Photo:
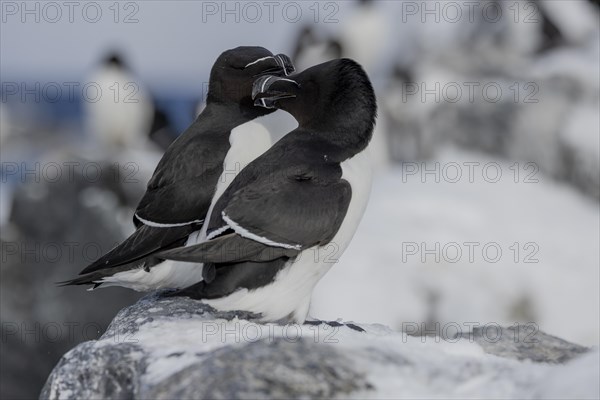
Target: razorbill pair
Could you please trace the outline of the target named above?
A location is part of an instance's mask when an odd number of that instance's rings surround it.
[[[202,276],[188,277],[188,283],[196,283],[175,293],[199,299],[219,310],[228,311],[242,310],[259,314],[263,321],[282,322],[304,322],[309,309],[311,294],[317,282],[337,261],[350,242],[363,215],[370,194],[371,174],[367,148],[372,136],[376,114],[376,99],[371,83],[360,65],[350,59],[338,59],[312,67],[299,74],[287,77],[268,75],[256,79],[252,92],[254,104],[265,109],[277,109],[290,113],[299,125],[241,171],[222,193],[217,193],[203,228],[204,236],[196,243],[158,251],[154,257],[180,262],[170,271],[174,273],[185,265],[202,266]]]
[[[174,270],[175,265],[154,257],[158,251],[200,241],[203,222],[214,198],[216,199],[241,168],[268,149],[274,141],[297,126],[295,119],[286,112],[255,106],[251,96],[253,82],[262,75],[284,76],[293,72],[294,68],[289,58],[283,54],[275,55],[261,47],[239,47],[220,54],[211,71],[207,106],[192,125],[170,145],[158,164],[135,213],[134,220],[136,231],[122,243],[83,270],[78,278],[65,282],[65,284],[94,284],[94,287],[118,285],[142,291],[164,288],[181,288],[202,279],[202,267],[190,264],[180,265]]]

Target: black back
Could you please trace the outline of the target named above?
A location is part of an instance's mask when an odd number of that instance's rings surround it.
[[[244,67],[259,58],[272,56],[271,52],[261,47],[239,47],[220,54],[211,71],[207,106],[192,125],[168,147],[148,184],[148,190],[140,202],[136,214],[144,219],[159,223],[183,223],[203,218],[208,210],[218,179],[223,169],[223,161],[230,147],[229,136],[232,129],[259,116],[268,114],[273,111],[254,106],[251,97],[251,89],[254,77],[269,66],[258,64],[250,68]]]
[[[185,261],[208,262],[206,280],[181,293],[196,298],[209,298],[225,296],[240,288],[254,289],[271,282],[287,261],[292,260],[304,249],[329,243],[338,231],[346,215],[352,196],[352,187],[342,177],[341,163],[365,149],[372,135],[376,113],[375,96],[370,82],[363,69],[355,61],[343,59],[321,64],[289,78],[277,80],[270,87],[274,95],[283,93],[295,95],[274,101],[276,106],[289,112],[298,120],[300,126],[243,169],[215,204],[208,227],[208,233],[216,236],[207,242],[160,253],[164,258]]]
[[[269,72],[282,72],[272,53],[261,47],[238,47],[221,54],[212,67],[206,107],[193,124],[169,146],[157,166],[135,213],[134,222],[137,229],[132,236],[83,270],[83,274],[119,266],[142,259],[183,240],[193,231],[200,229],[204,218],[208,211],[219,178],[223,170],[223,161],[230,147],[229,136],[232,129],[259,116],[268,114],[273,111],[254,106],[251,97],[252,85],[257,75]],[[254,62],[264,58],[269,58],[263,62]],[[163,227],[152,226],[160,223]]]

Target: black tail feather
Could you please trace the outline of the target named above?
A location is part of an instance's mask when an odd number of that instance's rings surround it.
[[[60,287],[76,285],[94,285],[92,290],[102,285],[102,282],[96,282],[95,280],[99,279],[97,274],[91,273],[93,274],[88,274],[72,279],[54,283]]]
[[[158,251],[171,247],[183,245],[190,234],[199,228],[195,225],[189,225],[176,227],[160,228],[141,225],[135,232],[119,245],[81,271],[80,275],[88,274],[97,271],[105,269],[112,268],[138,261]]]

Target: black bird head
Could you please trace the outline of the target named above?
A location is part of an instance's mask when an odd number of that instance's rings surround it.
[[[268,75],[260,77],[254,82],[253,97],[255,104],[267,108],[276,108],[285,110],[295,117],[301,128],[315,132],[340,146],[346,146],[358,151],[362,150],[370,141],[374,127],[377,110],[375,94],[368,76],[358,63],[350,59],[337,59],[314,66],[300,73],[286,77],[281,77]]]
[[[253,82],[259,77],[267,74],[279,77],[293,73],[295,69],[289,57],[283,54],[274,55],[264,47],[254,47],[242,46],[223,52],[217,59],[211,70],[207,103],[237,104],[253,108],[251,94]]]
[[[114,67],[122,69],[128,69],[126,64],[123,60],[123,57],[118,52],[114,51],[105,56],[102,63],[105,65]]]

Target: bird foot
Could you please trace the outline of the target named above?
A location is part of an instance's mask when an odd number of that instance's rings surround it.
[[[325,324],[331,327],[336,327],[345,326],[349,328],[358,332],[365,332],[365,330],[359,326],[355,324],[351,323],[346,323],[335,321],[310,320],[304,322],[305,325],[317,326]]]

